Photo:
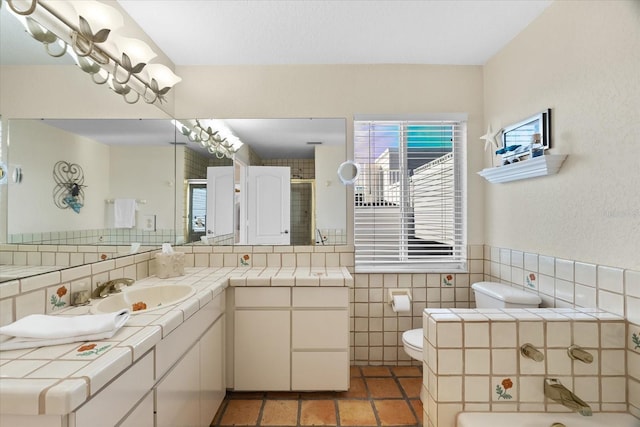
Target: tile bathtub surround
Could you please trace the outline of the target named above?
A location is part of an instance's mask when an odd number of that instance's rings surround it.
[[[640,419],[640,348],[633,342],[633,333],[640,334],[640,271],[583,262],[578,260],[563,259],[515,250],[485,246],[484,251],[484,269],[485,279],[510,284],[538,294],[542,297],[544,307],[596,307],[621,316],[628,321],[627,344],[626,348],[629,411]]]
[[[545,377],[559,378],[562,383],[590,405],[594,412],[602,411],[627,412],[625,338],[626,322],[622,317],[597,309],[543,309],[426,309],[423,316],[425,335],[424,385],[427,398],[425,402],[426,426],[453,426],[456,413],[460,411],[503,411],[546,412],[567,411],[564,407],[544,397],[543,386]],[[572,344],[579,344],[594,356],[594,362],[590,364],[571,360],[567,354],[567,347]],[[544,362],[536,362],[520,355],[520,345],[531,342],[545,357]]]

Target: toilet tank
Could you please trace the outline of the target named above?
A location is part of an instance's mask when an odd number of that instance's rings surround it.
[[[542,299],[536,294],[524,291],[524,290],[512,287],[508,285],[494,282],[480,282],[472,284],[472,288],[475,294],[476,304],[476,308],[526,308],[539,307]]]

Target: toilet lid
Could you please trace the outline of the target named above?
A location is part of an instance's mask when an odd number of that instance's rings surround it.
[[[405,331],[402,336],[403,338],[403,342],[408,345],[417,349],[422,350],[423,346],[423,328],[414,329]]]

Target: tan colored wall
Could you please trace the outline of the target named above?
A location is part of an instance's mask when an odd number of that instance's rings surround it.
[[[550,107],[553,114],[553,153],[569,154],[559,175],[505,184],[486,184],[485,243],[492,246],[516,249],[563,258],[634,269],[640,268],[637,247],[640,240],[640,162],[640,2],[636,1],[555,1],[543,14],[486,64],[484,69],[485,117],[496,129]],[[489,155],[485,153],[484,168],[491,165]]]

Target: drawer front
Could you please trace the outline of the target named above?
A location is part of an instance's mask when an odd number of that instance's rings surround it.
[[[292,346],[293,350],[300,349],[348,349],[349,344],[348,335],[349,331],[348,316],[348,310],[294,310],[292,314]]]
[[[348,351],[343,351],[339,352],[292,352],[292,389],[302,391],[312,391],[325,390],[346,391],[349,387],[349,360]]]
[[[254,287],[248,288],[239,288],[235,287],[235,304],[236,308],[250,308],[283,307],[288,307],[291,305],[289,288]]]
[[[313,308],[317,307],[336,308],[348,308],[349,304],[348,292],[349,288],[343,287],[322,287],[318,288],[293,288],[293,307],[308,307]]]
[[[153,352],[150,352],[132,366],[113,382],[106,387],[89,401],[78,409],[75,414],[76,427],[86,427],[111,427],[117,424],[131,408],[135,406],[152,388],[154,383],[153,374]]]

